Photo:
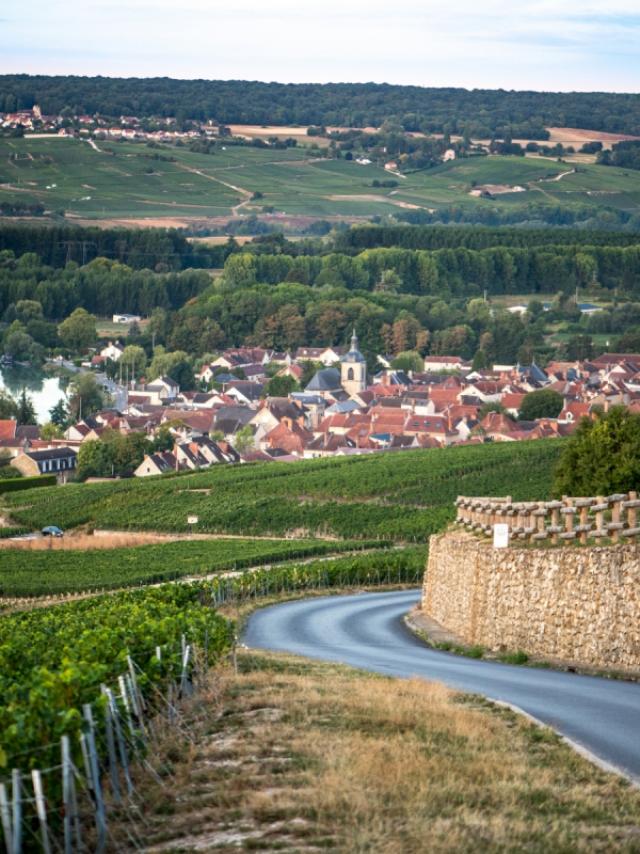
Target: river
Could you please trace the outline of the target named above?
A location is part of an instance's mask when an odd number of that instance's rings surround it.
[[[49,412],[52,407],[62,399],[66,399],[64,381],[59,378],[34,369],[16,366],[14,367],[0,367],[0,390],[4,389],[17,399],[25,388],[33,403],[39,424],[43,424],[50,420]]]

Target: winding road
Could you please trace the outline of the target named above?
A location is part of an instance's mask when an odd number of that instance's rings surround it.
[[[249,647],[281,651],[341,663],[391,676],[406,677],[415,676],[440,681],[455,689],[478,694],[512,705],[550,726],[605,767],[609,767],[640,783],[640,684],[543,669],[470,659],[430,649],[407,630],[402,618],[419,599],[419,590],[324,597],[293,601],[258,610],[250,617],[242,640]]]

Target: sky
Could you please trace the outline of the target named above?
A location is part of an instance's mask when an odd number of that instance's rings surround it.
[[[0,73],[27,73],[260,80],[289,82],[370,81],[421,85],[566,91],[640,92],[640,0],[453,0],[403,0],[395,3],[383,0],[201,0],[2,0],[0,7]]]

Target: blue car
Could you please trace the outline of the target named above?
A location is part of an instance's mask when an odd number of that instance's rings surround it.
[[[43,537],[51,536],[52,537],[63,537],[64,533],[59,527],[55,526],[45,526],[41,532]]]

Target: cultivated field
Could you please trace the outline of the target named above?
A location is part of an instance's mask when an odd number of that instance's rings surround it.
[[[640,210],[640,173],[585,163],[575,172],[575,164],[534,157],[478,157],[455,161],[399,178],[397,188],[372,187],[374,180],[389,180],[389,173],[374,165],[359,165],[355,161],[314,159],[303,149],[276,150],[231,146],[206,156],[166,145],[159,150],[142,144],[101,142],[92,148],[87,142],[73,139],[32,138],[0,140],[0,201],[42,203],[49,211],[66,210],[68,218],[85,224],[93,221],[124,225],[177,226],[206,221],[222,224],[230,217],[251,214],[263,215],[266,206],[279,218],[316,217],[358,218],[410,209],[433,209],[442,206],[510,206],[531,202],[569,205],[613,206],[632,211]],[[470,195],[472,188],[500,184],[503,192],[490,202]],[[524,192],[509,192],[509,187],[524,186]],[[252,199],[253,193],[262,193],[262,198]],[[156,155],[173,159],[152,159]]]
[[[544,497],[550,492],[552,471],[562,447],[560,440],[553,440],[404,452],[356,458],[320,460],[285,466],[270,464],[219,467],[189,475],[37,489],[3,496],[13,522],[35,528],[54,523],[67,530],[84,525],[120,530],[188,532],[187,516],[198,515],[194,533],[223,533],[254,537],[260,535],[349,539],[377,539],[423,543],[453,517],[453,502],[458,494],[483,495],[513,494],[515,500]]]

